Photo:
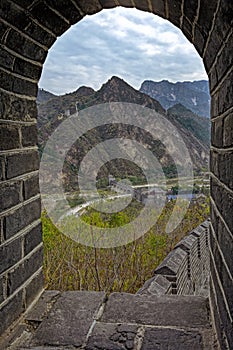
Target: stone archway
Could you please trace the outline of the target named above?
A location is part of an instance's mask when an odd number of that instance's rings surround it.
[[[36,104],[37,85],[48,50],[56,40],[61,35],[73,24],[78,22],[87,14],[94,14],[101,10],[118,6],[135,7],[141,10],[155,13],[176,25],[193,44],[202,58],[210,80],[212,128],[211,171],[211,200],[212,204],[211,223],[211,302],[215,316],[216,324],[219,335],[226,338],[229,348],[233,346],[232,322],[233,298],[232,294],[233,266],[231,257],[233,245],[233,223],[232,219],[233,201],[232,163],[233,157],[233,60],[232,48],[233,38],[233,4],[226,0],[214,0],[210,2],[206,0],[64,0],[59,1],[51,0],[2,0],[0,5],[1,27],[0,75],[1,79],[0,94],[0,122],[1,126],[0,137],[0,251],[1,255],[0,270],[0,285],[1,333],[31,304],[43,288],[42,263],[42,250],[40,218],[40,203],[38,183],[38,173],[39,161],[36,146],[37,137],[36,120],[37,113]]]

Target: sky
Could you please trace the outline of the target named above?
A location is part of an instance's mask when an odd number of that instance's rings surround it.
[[[92,16],[87,16],[71,28],[58,39],[49,51],[44,67],[39,86],[44,89],[58,95],[63,94],[77,90],[81,86],[89,86],[97,90],[109,79],[114,75],[119,76],[138,90],[144,80],[152,80],[156,81],[167,80],[174,82],[178,81],[207,79],[203,63],[195,48],[185,37],[182,32],[168,21],[154,15],[134,9],[119,8],[104,10]]]

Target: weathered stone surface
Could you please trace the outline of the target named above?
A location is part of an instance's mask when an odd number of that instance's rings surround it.
[[[166,278],[161,275],[156,275],[156,276],[146,281],[142,288],[136,293],[139,294],[147,294],[158,295],[171,294],[172,283],[167,280]]]
[[[34,151],[27,151],[7,156],[6,159],[6,173],[7,179],[10,179],[20,175],[34,171],[38,169],[39,167],[39,156],[37,151],[36,150]]]
[[[176,276],[183,263],[184,263],[187,258],[187,253],[182,250],[183,249],[178,248],[175,250],[171,251],[161,264],[156,268],[155,273],[156,274],[169,275]]]
[[[97,350],[101,349],[116,350],[133,350],[134,346],[134,342],[136,335],[138,327],[134,325],[120,324],[118,325],[114,324],[102,323],[97,323],[89,338],[87,343],[86,350]]]
[[[132,295],[124,293],[112,293],[110,296],[101,319],[102,322],[129,323],[133,323],[149,325],[154,325],[190,327],[204,327],[209,325],[209,317],[207,307],[207,300],[201,297],[187,296],[170,296],[166,295],[160,296],[154,296]]]
[[[21,191],[22,185],[21,181],[17,181],[17,182],[6,184],[4,184],[0,185],[0,211],[2,211],[12,207],[20,203],[22,199]]]
[[[4,234],[6,239],[7,239],[11,237],[18,232],[30,224],[34,221],[39,219],[40,218],[41,210],[41,203],[39,199],[36,200],[25,205],[16,210],[15,212],[5,217],[4,226]]]
[[[37,111],[36,102],[34,101],[29,101],[23,98],[20,98],[16,96],[10,95],[6,93],[0,91],[0,118],[6,120],[30,121],[34,121],[37,116]]]
[[[0,334],[1,334],[11,325],[13,321],[18,318],[23,311],[22,292],[23,291],[19,291],[14,297],[10,299],[8,303],[3,307],[1,309],[1,315],[0,330]]]
[[[49,314],[48,319],[45,319],[39,327],[33,338],[33,345],[50,345],[57,346],[55,345],[69,346],[67,345],[81,346],[84,342],[98,310],[102,303],[106,295],[102,292],[66,292],[61,295]]]
[[[7,286],[8,296],[12,294],[18,288],[28,279],[42,266],[43,262],[43,253],[42,248],[39,248],[39,249],[27,258],[21,263],[12,271],[8,273],[8,281]]]
[[[41,292],[44,288],[44,275],[42,269],[40,269],[40,270],[27,284],[24,289],[24,293],[25,293],[24,297],[24,301],[25,309],[29,309],[28,308],[32,303],[35,299]]]
[[[84,13],[89,15],[94,14],[98,12],[103,8],[98,0],[76,0],[76,1],[78,5],[83,11]]]
[[[198,7],[198,0],[189,0],[189,2],[185,2],[184,5],[184,12],[185,16],[189,19],[189,21],[193,22],[196,16]]]
[[[42,322],[42,321],[46,316],[49,310],[50,310],[54,303],[58,298],[60,294],[60,292],[59,291],[55,291],[49,290],[51,291],[45,291],[40,298],[32,310],[28,311],[25,316],[25,320],[29,322]]]
[[[7,38],[6,46],[24,57],[43,63],[44,62],[47,55],[47,52],[42,48],[23,36],[18,32],[11,30]]]
[[[24,254],[26,255],[30,253],[34,248],[42,242],[42,227],[41,222],[40,224],[33,228],[28,232],[24,235]]]
[[[70,2],[69,6],[67,6],[67,1],[65,0],[61,0],[58,2],[55,0],[47,0],[47,3],[53,8],[57,11],[62,14],[62,16],[69,20],[70,24],[74,24],[81,20],[83,16],[80,13],[76,7]]]
[[[225,147],[229,147],[233,145],[233,136],[232,138],[233,132],[233,113],[229,114],[224,120],[223,138],[223,142]]]
[[[165,350],[169,349],[174,350],[203,350],[202,338],[201,334],[196,331],[181,331],[183,330],[164,328],[165,329],[153,328],[146,328],[144,338],[141,350]]]
[[[0,138],[1,142],[0,147],[0,151],[5,150],[16,149],[20,147],[19,132],[19,128],[16,126],[4,124],[0,124]]]
[[[31,198],[32,197],[36,196],[39,192],[39,179],[38,175],[33,175],[35,176],[28,177],[25,181],[24,179],[23,190],[24,199],[27,200]]]
[[[49,29],[57,36],[61,35],[63,33],[70,27],[69,23],[66,22],[54,12],[43,2],[44,3],[35,3],[32,7],[30,12],[42,25]]]
[[[21,238],[18,238],[14,240],[1,246],[0,247],[0,257],[1,255],[0,264],[0,273],[4,272],[6,270],[18,262],[22,258],[21,245]]]
[[[152,5],[153,9],[153,12],[158,15],[164,18],[165,16],[166,18],[165,9],[165,4],[163,0],[151,0]]]

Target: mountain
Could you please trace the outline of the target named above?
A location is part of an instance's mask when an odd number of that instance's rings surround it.
[[[190,153],[195,170],[199,171],[204,168],[208,168],[208,161],[209,151],[208,142],[201,130],[203,127],[200,120],[204,119],[195,115],[184,107],[179,105],[168,111],[163,108],[160,103],[146,94],[136,90],[123,80],[117,77],[112,77],[97,91],[87,87],[82,87],[72,93],[61,96],[55,97],[47,102],[38,105],[39,149],[42,152],[47,139],[61,122],[68,118],[70,114],[98,104],[113,102],[126,102],[140,105],[154,110],[160,114],[164,118],[168,119],[173,126],[178,130]],[[173,158],[178,157],[177,163],[180,168],[185,167],[185,160],[175,154],[175,149],[170,138],[166,125],[162,125],[158,132],[158,138],[153,138],[150,132],[145,131],[144,126],[138,127],[132,125],[120,124],[111,124],[111,117],[110,124],[97,127],[86,132],[71,148],[66,157],[63,170],[63,180],[66,191],[78,188],[77,175],[82,160],[91,149],[106,140],[111,139],[121,138],[123,142],[119,145],[122,158],[113,160],[103,166],[98,173],[98,178],[106,177],[110,174],[116,177],[124,177],[130,175],[140,178],[144,177],[142,170],[132,162],[126,160],[127,154],[131,154],[134,150],[131,145],[127,144],[127,139],[132,139],[143,145],[153,153],[159,161],[164,171],[168,176],[177,175],[177,172]],[[171,143],[168,151],[163,142],[164,137],[167,143]],[[142,116],[135,113],[135,123]],[[150,168],[150,162],[144,159],[147,167]],[[48,177],[47,181],[55,181]],[[111,114],[111,104],[109,104],[110,112]],[[151,124],[150,128],[154,128]]]
[[[161,104],[166,110],[175,105],[180,103],[181,104],[195,113],[201,116],[206,117],[210,117],[210,98],[208,82],[204,80],[191,82],[182,82],[172,83],[166,80],[158,82],[147,80],[141,84],[140,92],[147,94],[161,103]]]
[[[37,98],[37,102],[38,104],[46,102],[55,97],[57,96],[43,89],[39,88],[38,91]]]
[[[181,127],[183,127],[188,130],[202,143],[208,147],[210,146],[210,134],[211,124],[210,119],[203,117],[201,117],[194,113],[190,110],[185,107],[181,104],[177,104],[167,110],[167,115],[174,119],[175,120],[179,123]]]

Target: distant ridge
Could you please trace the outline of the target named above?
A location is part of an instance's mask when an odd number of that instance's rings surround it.
[[[180,103],[184,106],[192,111],[197,114],[204,117],[210,117],[210,97],[209,90],[208,81],[204,80],[196,81],[192,82],[188,81],[182,82],[172,83],[167,80],[163,80],[158,82],[150,80],[145,80],[141,86],[140,91],[147,94],[161,103],[161,104],[166,110],[175,105]]]

